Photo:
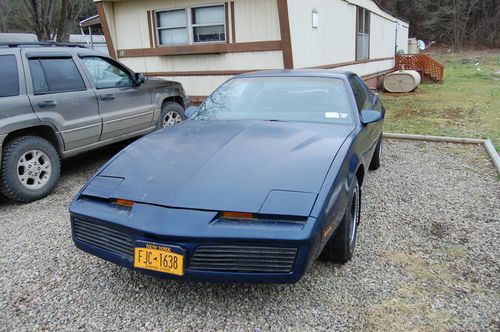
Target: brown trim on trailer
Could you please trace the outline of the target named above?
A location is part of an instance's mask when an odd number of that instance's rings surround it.
[[[234,1],[231,1],[230,3],[231,21],[232,42],[232,43],[236,43],[236,37],[235,18],[235,5]]]
[[[358,38],[359,20],[359,6],[355,5],[354,7],[356,12],[355,15],[355,52],[354,57],[357,62],[358,58]]]
[[[372,74],[361,76],[361,77],[365,82],[371,90],[373,88],[377,90],[381,90],[383,86],[383,82],[385,75],[389,73],[394,71],[394,68],[391,68],[391,69]]]
[[[275,41],[249,42],[241,43],[220,43],[197,45],[166,46],[153,48],[140,49],[122,49],[118,50],[118,55],[121,57],[132,57],[153,56],[176,55],[208,54],[225,53],[248,52],[278,51],[282,49],[282,42],[277,40]]]
[[[241,74],[250,72],[259,71],[259,69],[255,69],[251,70],[220,70],[198,71],[172,71],[168,72],[164,71],[154,72],[149,72],[143,74],[146,76],[178,76],[182,77],[189,76],[233,76]]]
[[[371,55],[371,40],[372,42],[371,35],[371,28],[372,18],[371,16],[372,12],[365,9],[368,13],[367,15],[368,15],[368,51],[367,58],[370,59]],[[366,26],[365,29],[366,31]]]
[[[152,49],[154,46],[153,32],[152,23],[152,11],[148,10],[147,13],[148,31],[149,32],[150,46]]]
[[[208,96],[189,96],[190,101],[191,105],[199,106],[207,97]]]
[[[113,58],[117,60],[117,55],[114,48],[108,23],[106,17],[104,7],[102,2],[98,2],[97,1],[96,6],[103,31],[105,37],[109,55]]]
[[[292,47],[290,29],[288,10],[288,5],[287,0],[277,0],[279,21],[281,38],[282,46],[283,59],[284,69],[294,69]]]
[[[392,60],[395,58],[391,57],[386,57],[382,58],[379,58],[362,60],[352,61],[339,63],[323,65],[311,67],[307,67],[306,69],[332,69],[346,66],[360,64],[372,62],[384,61],[388,60]]]
[[[225,35],[226,43],[228,43],[230,42],[229,29],[229,3],[227,2],[226,1],[224,5],[225,9]]]

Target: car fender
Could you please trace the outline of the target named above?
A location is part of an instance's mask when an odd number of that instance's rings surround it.
[[[347,207],[348,197],[349,191],[356,176],[356,172],[363,164],[359,151],[356,151],[356,137],[359,132],[355,129],[351,134],[344,142],[339,150],[325,179],[324,183],[311,213],[311,216],[317,219],[322,231],[321,243],[317,255],[319,255],[325,245],[331,237],[341,222]]]

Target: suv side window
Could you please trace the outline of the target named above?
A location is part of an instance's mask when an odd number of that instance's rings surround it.
[[[0,98],[3,97],[16,96],[20,94],[19,76],[16,58],[14,55],[0,55]]]
[[[358,111],[364,110],[370,108],[371,101],[367,90],[364,84],[356,75],[352,75],[349,77],[349,81],[354,94],[357,106],[358,107]]]
[[[82,57],[82,61],[90,73],[91,77],[94,82],[97,89],[113,88],[129,86],[134,85],[130,74],[125,71],[109,61],[105,59],[98,57],[90,56],[86,56]]]
[[[29,59],[29,64],[33,83],[34,93],[36,94],[51,93],[75,91],[81,91],[86,90],[84,82],[75,64],[71,58],[40,58],[38,59]]]

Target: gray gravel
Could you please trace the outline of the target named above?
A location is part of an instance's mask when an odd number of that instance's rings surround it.
[[[298,284],[292,285],[227,285],[175,282],[157,279],[119,267],[79,251],[72,244],[67,210],[70,200],[85,181],[117,149],[109,149],[70,160],[64,164],[63,177],[54,194],[43,200],[27,205],[16,205],[0,199],[0,330],[29,330],[36,329],[59,330],[162,330],[166,329],[195,330],[309,330],[316,329],[367,330],[458,330],[500,330],[500,256],[498,246],[500,214],[500,188],[498,178],[481,147],[450,144],[386,141],[382,169],[370,173],[364,186],[363,218],[356,255],[353,261],[343,266],[318,261]]]

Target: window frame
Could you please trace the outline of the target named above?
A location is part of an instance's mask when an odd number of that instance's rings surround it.
[[[227,32],[227,26],[226,7],[226,3],[221,4],[203,5],[197,6],[193,6],[189,8],[190,15],[190,19],[188,23],[190,23],[190,36],[192,39],[192,44],[196,45],[199,44],[225,43],[226,43],[228,39]],[[223,21],[222,23],[224,35],[224,40],[204,42],[194,42],[194,28],[199,27],[204,27],[219,26],[222,24],[216,24],[212,23],[208,24],[194,24],[192,22],[195,9],[202,8],[206,8],[209,7],[222,7],[223,15]]]
[[[154,11],[154,16],[153,14],[156,39],[156,46],[160,46],[162,47],[169,46],[190,45],[190,34],[189,30],[190,22],[188,11],[188,8],[173,8],[171,9]],[[182,11],[183,11],[186,19],[186,26],[161,27],[158,26],[159,20],[159,14],[169,12]],[[186,39],[187,43],[171,44],[161,44],[160,31],[165,30],[180,29],[179,28],[186,28]]]
[[[153,21],[153,25],[155,29],[155,47],[164,47],[187,46],[213,44],[223,44],[229,42],[229,37],[227,32],[228,22],[227,4],[223,2],[219,3],[207,4],[183,7],[179,7],[166,9],[154,10]],[[187,43],[181,44],[161,44],[160,34],[160,30],[165,29],[170,29],[183,28],[183,26],[165,28],[159,27],[158,14],[164,12],[180,11],[178,10],[184,10],[186,17],[186,23]],[[222,9],[224,18],[222,24],[193,24],[193,18],[194,10],[200,8],[205,8],[207,7],[221,7]],[[199,42],[194,42],[194,28],[199,27],[219,26],[223,24],[224,40],[217,41]]]
[[[31,57],[27,57],[27,64],[29,69],[32,91],[33,95],[37,96],[42,95],[56,94],[60,93],[75,92],[87,91],[88,89],[87,83],[86,83],[81,71],[75,60],[72,56],[53,56],[47,55],[49,56]],[[50,90],[50,86],[47,82],[47,77],[46,70],[43,65],[41,61],[44,60],[56,60],[58,59],[71,60],[75,68],[79,75],[83,84],[83,88],[79,89],[54,90]],[[39,64],[43,74],[45,82],[46,82],[48,89],[46,92],[37,92],[34,84],[32,72],[30,64],[30,61],[37,61]]]
[[[22,92],[22,89],[21,74],[20,68],[17,56],[14,54],[10,54],[6,53],[8,54],[0,54],[0,58],[3,57],[13,57],[15,62],[16,66],[17,87],[17,94],[8,95],[2,96],[0,94],[0,98],[3,98],[16,97],[20,96]]]
[[[135,87],[136,85],[134,82],[134,74],[136,73],[131,72],[128,68],[113,59],[104,56],[89,54],[81,55],[77,56],[79,57],[85,72],[88,77],[89,81],[93,86],[96,90],[100,90],[116,88],[126,88]],[[108,87],[97,87],[97,86],[88,67],[87,66],[84,61],[85,58],[97,58],[114,66],[121,70],[127,74],[130,80],[130,84],[128,85]]]
[[[355,39],[355,57],[356,61],[370,60],[370,53],[371,31],[371,11],[364,7],[356,6],[356,16]],[[360,57],[358,53],[359,51],[358,43],[360,34],[367,36],[368,40],[366,54],[366,58]],[[361,23],[363,27],[362,32],[359,32]],[[364,12],[361,18],[360,11]],[[367,21],[368,19],[368,26],[366,26]]]
[[[351,74],[348,78],[348,82],[352,93],[354,97],[356,109],[358,110],[358,114],[360,114],[362,110],[369,110],[373,103],[371,92],[366,85],[366,84],[359,76],[355,74]],[[353,84],[350,80],[354,80],[356,84],[358,84],[362,91],[365,95],[366,99],[363,105],[358,105],[358,102],[356,93],[354,90]]]

